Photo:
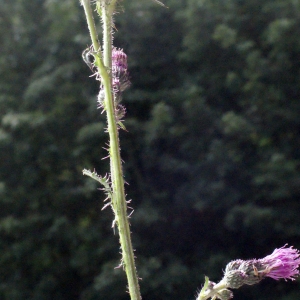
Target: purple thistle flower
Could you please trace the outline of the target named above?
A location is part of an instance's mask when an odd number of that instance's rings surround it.
[[[276,280],[283,279],[288,280],[286,279],[294,280],[299,274],[298,268],[300,264],[300,260],[299,256],[300,256],[299,250],[292,248],[294,247],[285,248],[287,244],[282,247],[273,251],[273,253],[269,255],[264,258],[259,260],[261,264],[265,267],[265,271],[262,272],[268,277],[272,278]]]
[[[114,48],[112,52],[112,72],[113,84],[113,88],[115,92],[123,92],[125,89],[129,87],[130,83],[127,68],[127,55],[122,51],[124,50],[120,49]]]
[[[236,260],[227,264],[222,281],[226,287],[235,289],[245,284],[250,285],[256,284],[266,277],[272,278],[276,280],[283,279],[288,280],[286,279],[294,280],[299,275],[300,255],[299,251],[291,247],[287,248],[285,244],[283,247],[274,250],[273,253],[261,259],[243,260]]]
[[[122,51],[124,50],[120,49],[114,48],[112,52],[112,63],[113,67],[117,67],[121,69],[126,69],[127,71],[127,55]]]
[[[113,48],[112,53],[112,86],[114,94],[115,110],[115,115],[119,125],[124,116],[126,111],[124,107],[120,104],[122,99],[122,92],[130,86],[129,76],[127,69],[127,56],[122,49]]]

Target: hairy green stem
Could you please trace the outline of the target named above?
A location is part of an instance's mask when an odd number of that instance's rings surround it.
[[[121,161],[118,128],[115,113],[115,108],[112,87],[112,79],[110,75],[110,71],[112,66],[112,16],[116,2],[115,0],[109,2],[97,2],[97,9],[102,19],[103,25],[103,61],[101,52],[95,56],[95,65],[98,66],[102,84],[105,92],[104,107],[106,111],[110,146],[109,148],[112,188],[112,205],[115,215],[115,221],[118,227],[119,231],[122,254],[122,262],[127,276],[129,292],[131,300],[140,300],[141,298],[134,257],[134,253],[131,240],[130,228],[127,213],[127,206],[124,188],[124,182]],[[82,0],[93,45],[96,52],[100,49],[89,0]]]
[[[226,289],[226,284],[222,281],[217,284],[216,284],[210,288],[209,287],[209,278],[205,276],[205,282],[201,290],[196,299],[197,300],[206,300],[209,298],[213,299],[213,300],[217,299],[221,299],[218,294],[218,292],[223,291],[221,290]]]
[[[81,0],[82,5],[83,5],[86,18],[93,46],[95,50],[95,51],[100,50],[100,44],[98,40],[98,37],[92,11],[92,9],[90,5],[90,0]]]

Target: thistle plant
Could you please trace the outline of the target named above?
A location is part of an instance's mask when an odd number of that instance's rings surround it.
[[[113,227],[117,226],[119,235],[122,254],[121,263],[126,273],[131,300],[140,300],[141,298],[138,278],[135,263],[134,251],[132,246],[129,225],[127,207],[128,202],[125,196],[119,140],[119,129],[125,129],[123,121],[126,111],[122,103],[122,94],[130,85],[127,63],[127,56],[123,50],[114,46],[112,36],[114,27],[113,20],[113,15],[116,9],[117,0],[80,0],[84,9],[91,38],[92,44],[83,51],[82,56],[84,61],[93,72],[92,76],[99,82],[98,107],[107,117],[107,130],[109,137],[109,141],[107,150],[110,161],[110,174],[99,176],[95,171],[83,170],[84,175],[90,176],[101,184],[106,197],[103,209],[110,206],[114,213]],[[225,269],[224,276],[219,283],[214,283],[206,276],[204,285],[196,300],[217,299],[228,300],[233,297],[232,289],[237,289],[245,285],[252,285],[258,283],[267,277],[275,279],[294,280],[299,274],[300,256],[299,251],[285,245],[264,258],[260,259],[243,260],[239,259],[228,263]],[[93,15],[91,4],[95,6],[103,26],[103,43],[99,42]],[[159,0],[153,0],[163,6]]]
[[[132,245],[127,210],[127,202],[125,196],[119,140],[118,130],[124,127],[122,120],[125,114],[125,109],[121,103],[123,91],[130,85],[128,77],[127,66],[127,55],[120,49],[115,48],[112,43],[113,23],[113,16],[117,4],[117,0],[102,0],[92,1],[103,24],[103,43],[100,44],[94,21],[90,0],[81,0],[85,13],[92,42],[92,45],[83,51],[83,59],[94,73],[95,78],[99,83],[98,106],[102,111],[106,113],[107,123],[107,130],[109,137],[108,150],[110,161],[110,174],[103,177],[94,172],[87,170],[83,170],[84,174],[89,176],[98,181],[102,185],[108,201],[104,207],[111,206],[114,213],[113,227],[117,226],[119,233],[122,256],[121,263],[126,273],[128,284],[128,289],[132,300],[139,300],[141,298]]]

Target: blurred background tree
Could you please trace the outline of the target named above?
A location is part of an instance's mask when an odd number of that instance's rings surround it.
[[[211,280],[219,280],[227,262],[239,258],[262,257],[287,243],[300,248],[300,187],[299,161],[300,157],[300,39],[300,2],[291,0],[184,0],[166,0],[167,9],[145,0],[122,1],[116,19],[115,46],[123,48],[128,55],[132,86],[123,99],[128,112],[125,123],[128,132],[122,131],[120,136],[129,198],[133,199],[134,212],[131,221],[143,298],[148,300],[169,299],[191,300],[207,274]],[[19,300],[69,300],[128,299],[123,271],[115,268],[119,263],[118,239],[111,228],[112,214],[108,209],[101,211],[104,197],[95,182],[82,176],[82,168],[96,169],[102,176],[109,170],[104,147],[107,140],[104,118],[96,108],[97,82],[89,78],[90,72],[81,59],[81,53],[90,43],[80,1],[66,0],[62,2],[54,0],[1,1],[0,25],[1,42],[0,53],[0,153],[1,157],[0,172],[0,299]],[[235,294],[236,299],[273,299],[295,300],[299,298],[299,283],[265,281],[261,285],[239,289]]]

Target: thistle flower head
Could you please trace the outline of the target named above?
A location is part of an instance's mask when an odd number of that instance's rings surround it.
[[[123,51],[122,49],[113,48],[112,55],[112,64],[113,68],[117,68],[125,70],[127,70],[127,56]]]
[[[250,285],[256,284],[257,283],[262,280],[262,277],[260,277],[254,274],[256,269],[257,269],[258,264],[258,260],[252,259],[254,260],[242,260],[238,259],[227,264],[222,281],[223,282],[225,283],[226,287],[236,289],[240,287],[245,284]]]
[[[113,88],[115,92],[122,92],[131,85],[130,84],[127,68],[128,67],[127,62],[127,55],[122,51],[124,50],[120,49],[114,48],[112,52],[112,72],[113,84]]]
[[[286,279],[294,280],[299,274],[300,258],[300,254],[299,250],[284,245],[283,247],[274,250],[273,253],[261,259],[242,260],[240,259],[229,262],[225,268],[223,280],[216,284],[212,282],[206,277],[206,281],[196,300],[212,299],[229,300],[234,296],[229,289],[237,289],[244,285],[252,285],[258,283],[265,278],[268,277],[272,278],[276,280],[283,279],[288,280]]]
[[[276,280],[283,279],[288,280],[286,279],[294,280],[299,274],[298,268],[300,264],[300,254],[298,250],[292,247],[286,248],[287,244],[282,247],[274,250],[273,253],[260,260],[261,264],[265,267],[265,276],[272,278]]]
[[[250,285],[256,284],[266,277],[272,278],[276,280],[283,279],[287,280],[288,279],[294,280],[299,275],[300,255],[299,251],[291,247],[287,248],[286,245],[278,249],[274,249],[273,253],[261,259],[241,260],[236,260],[229,263],[226,267],[223,278],[221,282],[224,283],[227,288],[232,288],[236,289],[245,284]]]

